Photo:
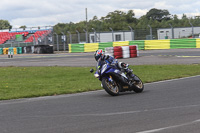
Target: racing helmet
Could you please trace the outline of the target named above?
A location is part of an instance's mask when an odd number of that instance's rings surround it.
[[[104,50],[100,49],[98,50],[94,53],[94,57],[97,62],[99,59],[103,54],[103,51]]]

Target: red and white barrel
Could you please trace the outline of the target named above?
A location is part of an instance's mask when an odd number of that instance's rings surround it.
[[[132,45],[130,46],[123,46],[111,47],[105,48],[105,53],[106,55],[115,56],[113,57],[117,59],[120,58],[131,58],[138,57],[139,55],[138,49],[137,45]]]
[[[120,58],[124,58],[123,57],[122,47],[120,46],[116,46],[118,47],[114,47],[114,56],[116,59]]]
[[[122,46],[122,50],[123,58],[130,58],[130,51],[129,46]]]
[[[131,45],[130,47],[129,45],[130,53],[130,58],[136,57],[140,55],[139,54],[138,50],[137,45]]]

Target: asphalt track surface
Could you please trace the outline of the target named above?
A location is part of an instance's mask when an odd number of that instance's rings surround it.
[[[120,96],[114,97],[108,95],[104,90],[75,94],[35,98],[3,101],[0,101],[0,132],[3,133],[157,133],[200,133],[200,127],[200,76],[195,76],[193,77],[185,78],[152,83],[145,84],[145,89],[143,93],[137,94],[133,92],[122,93]],[[43,55],[15,55],[13,59],[9,59],[4,55],[0,55],[0,66],[93,66],[96,64],[93,58],[93,53],[83,53],[79,54],[61,53],[63,54]],[[153,64],[200,64],[200,49],[180,49],[178,50],[162,50],[140,51],[140,57],[129,59],[119,59],[132,65]]]
[[[146,84],[145,85],[146,90],[142,93],[138,94],[132,92],[124,93],[116,97],[109,96],[104,90],[76,94],[47,97],[5,101],[0,102],[0,132],[3,133],[154,133],[158,132],[165,133],[200,133],[200,88],[199,90],[200,82],[200,76],[187,78]]]
[[[0,66],[95,66],[96,64],[95,60],[94,59],[93,53],[61,53],[59,54],[38,54],[40,55],[30,54],[14,55],[14,58],[10,58],[9,59],[7,55],[0,55]],[[200,49],[173,49],[169,50],[155,50],[139,51],[139,57],[136,58],[120,59],[119,60],[127,63],[131,65],[135,65],[154,64],[199,64],[200,62]]]

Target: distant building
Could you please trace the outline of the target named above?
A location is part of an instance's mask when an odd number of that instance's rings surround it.
[[[129,41],[134,40],[134,31],[132,34],[131,31],[115,31],[113,32],[93,32],[89,34],[90,43],[99,42],[107,42],[122,41]]]
[[[192,37],[192,27],[183,27],[179,28],[173,28],[173,31],[172,28],[159,28],[157,29],[158,39],[172,39],[172,35],[173,35],[172,33],[174,32],[174,39],[181,38],[185,38]],[[200,33],[200,27],[193,27],[193,33],[195,38],[198,38]]]

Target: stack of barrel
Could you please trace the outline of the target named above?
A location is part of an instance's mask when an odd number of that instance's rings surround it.
[[[128,46],[123,46],[111,47],[105,48],[105,53],[106,55],[115,56],[113,57],[117,59],[120,58],[131,58],[138,57],[139,55],[137,45],[132,45]]]

